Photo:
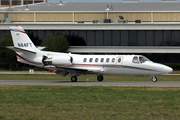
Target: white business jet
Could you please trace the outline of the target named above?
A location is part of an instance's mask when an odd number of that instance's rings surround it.
[[[15,46],[10,46],[8,47],[16,52],[17,60],[20,62],[31,65],[54,70],[56,74],[63,76],[63,77],[69,74],[71,76],[71,80],[72,82],[76,82],[77,80],[77,76],[84,74],[97,74],[97,80],[99,81],[103,81],[103,75],[108,74],[122,74],[143,75],[151,75],[153,83],[157,81],[157,79],[154,75],[162,74],[166,74],[170,73],[174,70],[173,69],[167,66],[161,64],[155,63],[151,61],[147,58],[141,55],[83,55],[67,53],[61,53],[45,51],[41,51],[37,49],[28,36],[21,26],[15,26],[11,27],[10,28],[10,29],[14,45]]]

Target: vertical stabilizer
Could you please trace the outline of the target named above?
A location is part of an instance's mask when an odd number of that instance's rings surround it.
[[[38,50],[28,36],[24,30],[21,26],[11,26],[10,29],[14,45],[15,48],[18,48],[24,50],[33,52],[37,52]]]
[[[17,60],[18,61],[23,63],[41,67],[43,65],[42,63],[43,55],[41,53],[35,46],[31,40],[21,26],[11,26],[10,29],[13,41],[14,46],[13,47],[11,46],[7,48],[14,50],[16,52]]]

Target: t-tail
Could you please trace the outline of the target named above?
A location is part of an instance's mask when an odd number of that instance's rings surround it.
[[[17,60],[17,61],[28,64],[36,66],[40,66],[41,68],[42,64],[42,56],[41,51],[38,50],[33,43],[21,26],[11,26],[10,29],[13,41],[14,46],[11,46],[7,47],[15,51],[16,52]]]

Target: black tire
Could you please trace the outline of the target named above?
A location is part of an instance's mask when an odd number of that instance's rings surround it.
[[[157,82],[157,78],[154,76],[153,75],[152,80],[153,82]]]
[[[71,78],[71,82],[76,82],[77,81],[77,77],[76,76],[72,76]]]
[[[100,82],[102,82],[104,78],[102,77],[104,76],[101,75],[97,76],[97,80]]]

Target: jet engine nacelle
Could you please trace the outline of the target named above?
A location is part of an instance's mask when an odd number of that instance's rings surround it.
[[[72,65],[73,61],[73,58],[71,56],[67,55],[63,55],[59,56],[53,56],[52,59],[52,64],[55,65],[68,65],[66,66]]]

